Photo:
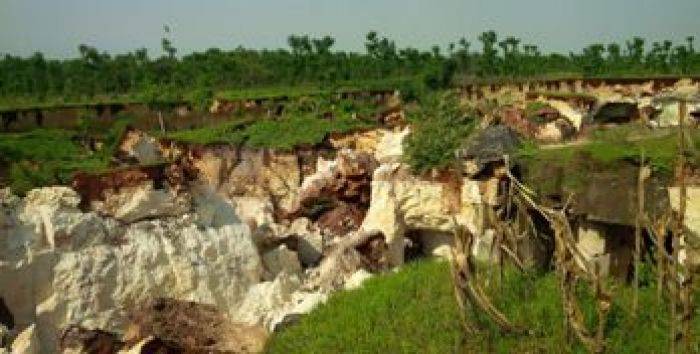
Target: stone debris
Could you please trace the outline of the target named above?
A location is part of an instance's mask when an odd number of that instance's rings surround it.
[[[287,248],[286,245],[282,244],[276,248],[265,253],[262,257],[263,263],[269,275],[265,278],[274,278],[282,272],[287,272],[291,274],[297,274],[301,273],[302,269],[297,253]]]

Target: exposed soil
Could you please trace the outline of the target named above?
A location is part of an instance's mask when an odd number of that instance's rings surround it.
[[[267,338],[267,333],[262,327],[233,323],[213,306],[170,299],[159,298],[135,308],[130,315],[131,323],[125,335],[126,345],[133,345],[147,338],[155,338],[147,344],[166,353],[256,353],[261,351]]]

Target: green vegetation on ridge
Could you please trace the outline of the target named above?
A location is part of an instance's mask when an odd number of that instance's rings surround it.
[[[307,115],[280,118],[275,120],[264,120],[242,119],[216,126],[189,130],[178,131],[164,135],[166,137],[178,141],[200,144],[243,144],[256,148],[271,148],[289,152],[295,148],[304,146],[308,147],[321,143],[329,133],[343,133],[373,127],[372,123],[349,117],[338,117],[331,119],[323,119]]]
[[[455,163],[455,151],[461,147],[474,129],[477,122],[475,118],[460,107],[456,97],[449,93],[445,96],[432,95],[424,101],[424,105],[416,112],[409,115],[409,119],[412,124],[412,132],[405,142],[405,159],[415,172],[422,173],[426,172],[433,168],[438,169],[449,167]]]
[[[78,171],[89,171],[94,172],[107,169],[118,140],[129,122],[128,118],[124,117],[114,121],[110,128],[102,134],[102,148],[96,152],[83,145],[89,132],[95,134],[100,128],[90,126],[91,119],[86,119],[80,131],[69,131],[57,129],[37,129],[29,132],[19,133],[0,133],[0,179],[5,179],[14,192],[22,195],[33,188],[56,184],[66,184],[70,182],[73,174]]]
[[[593,44],[578,52],[561,53],[542,53],[537,47],[512,36],[500,37],[492,30],[477,36],[480,50],[464,37],[443,47],[436,45],[426,51],[410,47],[399,48],[394,41],[375,32],[369,32],[364,39],[365,52],[334,51],[335,39],[331,37],[312,38],[307,35],[291,35],[288,39],[289,49],[256,50],[239,47],[231,50],[214,48],[177,57],[173,39],[164,38],[162,43],[164,55],[154,57],[142,48],[125,54],[113,55],[86,45],[78,45],[78,58],[61,60],[45,58],[40,52],[26,58],[9,55],[0,58],[0,107],[13,108],[29,105],[108,101],[200,101],[202,92],[211,91],[205,98],[277,95],[277,87],[284,87],[282,95],[293,95],[295,91],[315,92],[336,88],[367,89],[373,87],[394,88],[398,85],[386,85],[388,81],[415,81],[430,89],[444,88],[454,83],[524,78],[591,77],[639,77],[700,74],[700,54],[695,51],[693,37],[687,37],[685,43],[678,44],[668,41],[649,43],[638,36],[624,43]]]

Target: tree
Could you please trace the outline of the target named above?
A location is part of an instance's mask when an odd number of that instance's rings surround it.
[[[482,51],[479,69],[479,73],[483,76],[494,75],[498,75],[498,62],[497,51],[494,46],[497,42],[497,34],[493,31],[482,32],[478,39],[482,42]]]

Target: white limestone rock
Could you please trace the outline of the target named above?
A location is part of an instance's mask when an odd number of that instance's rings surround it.
[[[12,349],[11,353],[16,354],[37,354],[41,353],[41,348],[37,334],[34,323],[21,332],[15,339],[11,347]]]
[[[448,191],[444,184],[420,179],[411,175],[404,164],[382,164],[374,173],[372,184],[371,203],[361,229],[367,231],[378,230],[383,233],[389,248],[391,265],[399,265],[403,263],[404,234],[406,230],[413,229],[452,232],[455,226],[455,221],[465,226],[475,235],[481,235],[483,219],[483,202],[479,190],[479,185],[477,181],[464,178],[459,191],[455,194]]]
[[[125,223],[132,223],[141,220],[161,217],[176,216],[189,212],[191,205],[190,195],[177,192],[167,187],[163,189],[155,189],[152,182],[148,182],[138,186],[124,188],[117,191],[105,191],[105,196],[104,201],[94,203],[93,208],[102,214],[113,217]]]
[[[574,127],[577,131],[580,130],[583,120],[584,114],[571,106],[567,102],[559,100],[546,100],[547,104],[558,111],[562,117],[566,118]]]
[[[292,294],[300,288],[301,282],[297,275],[291,275],[287,273],[280,273],[274,280],[253,285],[248,291],[240,305],[235,308],[231,308],[232,313],[231,318],[235,321],[241,322],[253,325],[261,325],[266,328],[272,329],[274,320],[276,316],[275,314],[285,308],[293,299]]]
[[[364,269],[360,269],[352,274],[346,281],[344,286],[346,290],[352,290],[360,288],[367,279],[373,277],[373,274]]]
[[[400,162],[403,158],[403,141],[410,135],[411,131],[409,127],[405,127],[405,128],[393,130],[383,130],[375,151],[375,159],[381,163],[385,163]]]

